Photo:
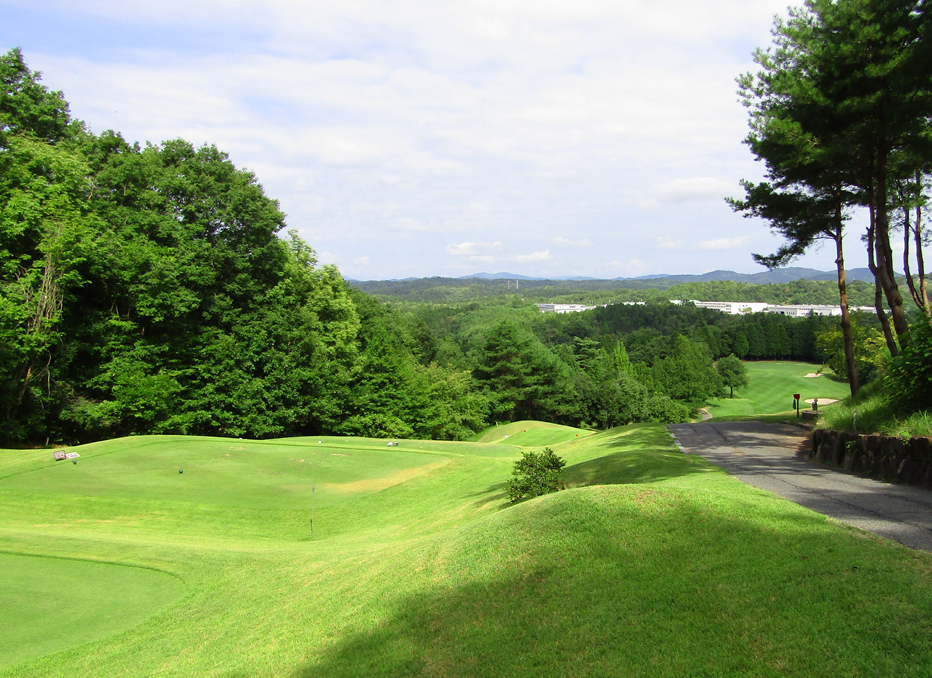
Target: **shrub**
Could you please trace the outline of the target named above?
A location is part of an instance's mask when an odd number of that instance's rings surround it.
[[[891,361],[888,371],[890,393],[901,406],[911,411],[932,409],[932,327],[928,316],[921,315],[909,330],[909,345],[902,350],[899,356]]]
[[[512,503],[550,493],[560,489],[559,475],[567,463],[549,448],[545,448],[541,453],[523,452],[521,459],[515,462],[512,472],[513,477],[508,487],[508,493]]]

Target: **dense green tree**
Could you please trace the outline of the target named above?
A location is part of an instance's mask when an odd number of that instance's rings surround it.
[[[736,355],[740,358],[747,356],[750,350],[748,339],[744,331],[740,330],[739,331],[736,336],[733,347],[735,355]]]
[[[735,354],[731,354],[718,360],[715,366],[718,373],[724,385],[730,389],[729,394],[729,398],[733,398],[733,394],[734,388],[740,388],[747,387],[749,383],[748,371],[746,367]]]
[[[20,48],[15,48],[0,56],[0,149],[7,148],[7,141],[10,136],[22,136],[50,144],[73,139],[83,131],[83,125],[71,118],[68,105],[60,92],[50,91],[40,83],[42,74],[28,70]]]
[[[522,458],[514,463],[511,480],[508,486],[509,499],[513,503],[554,492],[560,489],[561,485],[559,477],[567,462],[554,453],[552,449],[548,447],[539,453],[532,451],[522,452]]]
[[[889,372],[887,378],[891,395],[904,411],[908,412],[920,410],[932,411],[932,319],[923,315],[913,323],[911,341],[898,357],[890,361]]]
[[[890,361],[890,356],[880,332],[871,327],[866,327],[861,323],[862,314],[856,312],[851,319],[851,328],[857,369],[866,383],[880,375],[884,364]],[[824,357],[824,360],[837,376],[843,379],[847,378],[847,362],[844,350],[844,341],[840,326],[833,325],[816,334],[816,343]]]
[[[670,398],[698,406],[705,404],[709,399],[721,395],[722,383],[714,368],[711,352],[704,343],[691,342],[686,336],[678,335],[674,337],[672,355],[657,362],[653,367],[654,380]]]
[[[932,117],[932,44],[929,40],[930,8],[920,0],[808,0],[802,8],[793,11],[787,21],[777,20],[774,31],[776,50],[757,54],[763,69],[755,84],[752,78],[745,79],[746,90],[770,123],[783,128],[782,139],[796,139],[798,148],[809,149],[817,158],[793,163],[788,169],[802,171],[802,179],[790,172],[778,173],[811,189],[804,199],[835,198],[836,216],[842,203],[864,203],[869,209],[868,249],[870,265],[890,309],[893,325],[901,345],[908,343],[908,324],[896,280],[890,236],[891,187],[897,177],[909,177],[921,169],[930,152],[929,122]],[[888,341],[892,352],[897,351],[893,340]]]

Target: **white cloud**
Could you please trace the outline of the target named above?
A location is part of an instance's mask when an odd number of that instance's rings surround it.
[[[614,260],[609,262],[609,266],[619,271],[628,276],[636,276],[642,274],[646,271],[646,265],[641,261],[637,259],[633,259],[626,262],[622,262],[619,260]]]
[[[549,249],[544,251],[538,251],[525,255],[518,255],[511,258],[512,261],[523,263],[550,261],[552,258]]]
[[[500,242],[491,243],[485,242],[463,242],[463,243],[447,245],[446,249],[447,253],[456,256],[486,256],[490,253],[498,252],[503,248]]]
[[[357,257],[353,259],[354,264],[367,266],[370,265],[371,261],[369,256],[364,256],[360,257]]]
[[[315,246],[326,246],[334,261],[353,262],[366,251],[379,253],[367,274],[394,277],[444,274],[467,262],[505,260],[503,251],[533,253],[507,260],[533,267],[552,251],[561,254],[547,273],[596,275],[638,262],[644,272],[701,272],[721,267],[716,246],[692,248],[689,258],[670,256],[675,244],[715,238],[738,240],[750,223],[724,206],[721,197],[737,192],[739,178],[757,179],[761,170],[740,140],[747,134],[747,112],[736,102],[734,77],[752,68],[751,51],[769,44],[773,14],[786,15],[786,0],[629,1],[581,0],[440,2],[268,0],[260,5],[244,0],[88,0],[84,2],[7,0],[16,6],[15,18],[0,23],[7,44],[23,44],[29,67],[43,71],[47,86],[63,90],[73,112],[94,130],[117,129],[128,139],[154,142],[179,137],[216,144],[239,166],[254,170],[268,195],[279,200],[290,224]],[[760,252],[772,245],[764,225],[746,246]],[[830,271],[832,256],[823,252],[820,262],[799,262]],[[662,231],[668,239],[662,243],[649,237]]]
[[[576,241],[571,240],[563,237],[557,237],[553,239],[553,243],[557,245],[563,246],[580,247],[591,247],[591,241],[587,238]]]
[[[709,177],[697,177],[677,180],[660,185],[656,187],[656,200],[662,204],[676,204],[680,203],[713,200],[720,200],[731,192],[735,192],[736,188],[733,183]]]
[[[722,238],[701,242],[696,245],[697,249],[708,250],[718,250],[737,249],[746,247],[749,239],[746,235],[736,238]]]
[[[672,240],[668,237],[664,236],[660,236],[653,239],[657,242],[657,247],[660,249],[680,249],[682,245],[681,241],[676,241]]]

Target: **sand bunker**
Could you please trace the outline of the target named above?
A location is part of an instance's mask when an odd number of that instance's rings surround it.
[[[824,398],[817,398],[819,405],[826,405],[838,402],[838,399]],[[815,399],[808,399],[803,401],[811,405]]]
[[[804,378],[815,378],[823,376],[822,374],[809,372],[811,373],[806,374]]]

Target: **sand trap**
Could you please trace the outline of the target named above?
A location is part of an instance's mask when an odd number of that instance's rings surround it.
[[[822,374],[809,372],[811,373],[806,374],[804,378],[815,378],[823,376]]]
[[[838,399],[824,398],[817,398],[819,405],[826,405],[838,402]],[[815,399],[808,399],[803,401],[811,405]]]

